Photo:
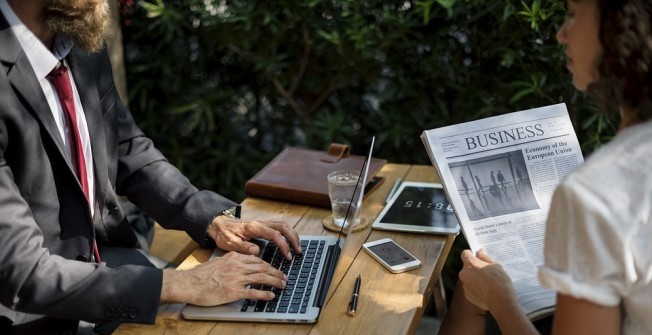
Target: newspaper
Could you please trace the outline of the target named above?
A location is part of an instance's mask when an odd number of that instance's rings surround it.
[[[556,293],[541,287],[537,278],[538,267],[543,264],[543,245],[546,221],[552,195],[557,185],[574,169],[583,162],[582,153],[565,105],[558,104],[425,131],[421,137],[432,161],[439,173],[448,196],[470,247],[474,253],[483,247],[489,256],[501,263],[512,280],[521,305],[525,313],[532,318],[547,314],[554,309]]]

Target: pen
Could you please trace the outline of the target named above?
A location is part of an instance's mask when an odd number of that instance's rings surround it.
[[[356,280],[352,296],[351,301],[350,301],[348,310],[347,315],[352,316],[356,316],[357,302],[359,295],[361,280],[361,278],[359,274]]]
[[[394,195],[401,183],[401,178],[397,178],[392,187],[385,200],[385,204],[387,204],[392,197]]]

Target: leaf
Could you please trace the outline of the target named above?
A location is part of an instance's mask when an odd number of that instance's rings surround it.
[[[138,2],[139,6],[143,7],[144,9],[147,13],[147,17],[150,18],[156,18],[161,16],[165,10],[165,5],[162,0],[156,0],[156,3],[152,3],[144,1],[142,1]]]
[[[448,16],[451,17],[453,16],[453,6],[455,5],[456,1],[457,0],[436,0],[437,3],[441,5],[444,9],[446,9]]]

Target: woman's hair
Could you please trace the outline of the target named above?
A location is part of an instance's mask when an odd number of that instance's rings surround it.
[[[600,23],[599,38],[603,49],[603,53],[597,66],[599,74],[598,80],[589,86],[588,92],[593,96],[601,107],[606,110],[615,110],[622,107],[629,113],[623,121],[625,126],[647,120],[652,118],[652,0],[595,0],[598,6]]]

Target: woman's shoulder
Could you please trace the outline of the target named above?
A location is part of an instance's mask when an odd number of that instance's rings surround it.
[[[601,189],[606,187],[608,189],[639,186],[643,182],[652,180],[652,174],[648,173],[652,170],[652,120],[623,130],[608,143],[604,145],[589,156],[583,164],[563,182],[586,184],[592,189]]]
[[[609,215],[636,215],[646,208],[636,207],[643,203],[652,204],[652,149],[652,121],[622,130],[613,140],[596,151],[579,167],[566,178],[559,186],[557,192],[559,196],[580,204],[586,208],[601,208],[603,213],[612,213]]]

